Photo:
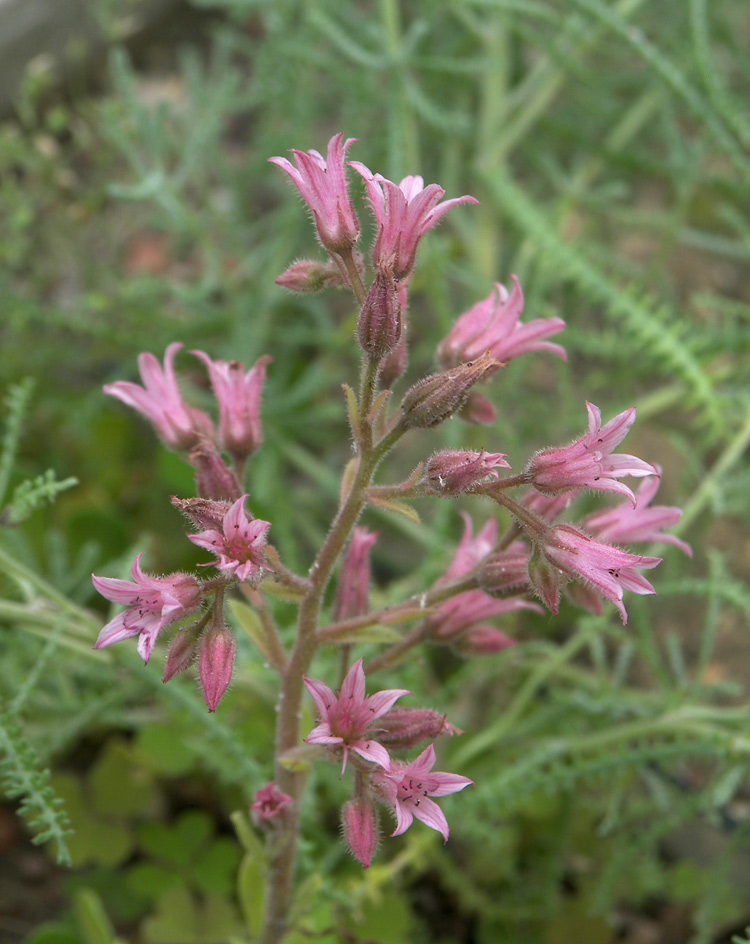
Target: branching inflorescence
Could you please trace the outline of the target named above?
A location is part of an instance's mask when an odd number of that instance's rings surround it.
[[[276,281],[291,290],[310,293],[334,285],[350,289],[360,310],[356,334],[362,365],[358,392],[345,388],[356,457],[343,474],[340,506],[306,577],[290,572],[272,544],[273,523],[254,518],[247,508],[246,462],[263,443],[259,404],[270,358],[263,355],[250,370],[193,352],[207,369],[218,404],[218,423],[184,401],[173,366],[181,345],[170,344],[163,365],[151,354],[140,355],[142,384],[113,382],[104,389],[147,417],[166,446],[183,454],[195,471],[197,497],[172,499],[196,530],[188,539],[215,556],[213,577],[178,572],[161,578],[144,573],[136,557],[131,581],[94,576],[94,585],[105,598],[128,607],[101,630],[97,648],[137,636],[140,655],[148,662],[161,631],[179,623],[166,659],[164,682],[196,663],[206,704],[214,712],[231,681],[236,646],[224,613],[226,598],[240,586],[260,610],[264,647],[280,677],[274,780],[258,792],[252,807],[253,822],[267,833],[271,871],[264,942],[271,944],[286,936],[304,779],[299,756],[336,758],[354,786],[342,810],[343,837],[354,855],[367,869],[379,842],[378,806],[390,809],[400,836],[417,818],[448,840],[448,824],[435,799],[462,790],[472,782],[456,774],[433,771],[437,737],[459,733],[441,713],[393,705],[411,692],[396,688],[366,695],[366,679],[424,642],[454,646],[466,655],[493,654],[515,643],[490,621],[522,608],[541,610],[534,596],[556,614],[564,592],[578,605],[600,613],[603,599],[613,602],[625,624],[624,593],[651,594],[655,590],[641,572],[655,567],[661,559],[627,551],[622,545],[666,541],[689,553],[690,547],[661,531],[679,520],[680,509],[649,505],[658,488],[661,469],[634,456],[615,452],[635,420],[635,409],[626,410],[603,425],[599,408],[587,403],[589,430],[572,444],[541,450],[515,475],[505,454],[447,449],[426,458],[403,483],[374,484],[379,463],[403,436],[459,416],[468,422],[489,425],[495,421],[495,408],[478,388],[516,357],[543,352],[566,359],[565,349],[547,339],[562,332],[566,324],[556,317],[520,323],[525,299],[515,275],[510,293],[502,284],[459,317],[436,351],[437,371],[412,383],[395,409],[389,407],[392,386],[408,368],[405,325],[409,284],[422,238],[453,207],[477,202],[470,195],[444,201],[444,189],[413,175],[396,184],[355,161],[349,164],[363,178],[376,229],[369,267],[355,248],[362,229],[348,190],[346,152],[354,142],[340,134],[330,140],[327,153],[293,151],[295,159],[271,158],[291,179],[310,210],[327,261],[297,261]],[[481,495],[509,511],[513,524],[501,535],[493,517],[476,533],[467,515],[463,537],[445,574],[417,597],[376,612],[369,605],[370,552],[378,537],[356,523],[368,505],[403,508],[408,500],[423,497],[452,498]],[[380,623],[403,624],[416,624],[364,664],[362,658],[349,665],[357,632]],[[297,632],[287,647],[262,601],[266,588],[298,601]],[[575,524],[559,520],[583,490],[620,493],[623,503]],[[321,645],[341,647],[338,694],[324,681],[308,677],[314,657]],[[299,730],[304,690],[311,695],[319,721],[310,733]],[[338,588],[328,623],[323,616],[323,596],[339,561]],[[635,494],[621,479],[642,476],[646,481]],[[396,757],[429,743],[411,762]]]

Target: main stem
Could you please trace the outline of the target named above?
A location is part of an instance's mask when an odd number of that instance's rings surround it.
[[[288,932],[287,920],[293,894],[293,879],[299,833],[299,807],[304,784],[304,774],[284,765],[285,754],[300,744],[303,685],[303,677],[308,671],[319,644],[318,631],[322,599],[333,569],[367,501],[367,491],[379,462],[397,438],[405,432],[405,427],[398,427],[375,446],[362,450],[356,475],[349,494],[339,509],[326,539],[309,572],[309,589],[299,607],[297,640],[285,669],[281,674],[281,684],[277,708],[277,719],[275,779],[280,789],[292,797],[291,813],[283,828],[273,832],[270,843],[270,862],[265,925],[262,944],[279,944]]]

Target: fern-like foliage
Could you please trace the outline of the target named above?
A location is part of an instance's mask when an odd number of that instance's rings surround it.
[[[6,493],[11,472],[13,467],[22,430],[22,424],[28,410],[28,406],[33,389],[33,382],[29,377],[10,387],[4,401],[5,414],[4,419],[4,427],[0,449],[0,505]]]
[[[66,841],[71,834],[69,820],[60,800],[49,785],[50,771],[43,767],[35,750],[22,735],[22,724],[11,712],[1,710],[0,715],[0,764],[1,788],[7,798],[20,800],[19,812],[35,834],[33,841],[37,843],[54,842],[56,849],[57,862],[62,865],[71,865],[71,857]]]
[[[76,485],[79,481],[74,477],[69,477],[63,480],[57,480],[54,470],[50,469],[33,479],[26,480],[15,489],[9,506],[5,513],[7,523],[16,525],[26,519],[32,512],[45,503],[52,503],[58,494]]]

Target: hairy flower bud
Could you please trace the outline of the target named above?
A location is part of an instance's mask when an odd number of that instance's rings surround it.
[[[378,720],[379,729],[378,740],[396,753],[409,750],[425,740],[435,741],[440,735],[461,735],[462,731],[447,722],[446,715],[425,709],[393,708]]]
[[[472,386],[485,379],[497,370],[500,365],[488,352],[473,360],[446,371],[426,377],[412,386],[405,394],[401,406],[407,424],[412,427],[421,428],[430,428],[438,425],[447,419],[463,406]]]
[[[379,836],[377,812],[373,804],[364,799],[355,799],[345,803],[342,809],[342,825],[345,840],[351,852],[362,865],[364,869],[369,868],[379,843]]]
[[[378,271],[362,307],[357,326],[357,339],[361,349],[373,358],[382,358],[397,348],[402,332],[402,316],[398,285],[390,273],[383,271]]]
[[[196,489],[201,497],[216,501],[234,501],[242,495],[242,489],[236,475],[226,464],[215,448],[210,443],[204,442],[192,449],[189,455],[189,460],[195,471]]]
[[[483,426],[491,426],[496,422],[497,414],[495,407],[485,396],[478,391],[472,390],[460,412],[460,418],[469,424]]]
[[[489,595],[495,597],[503,597],[512,589],[516,591],[523,587],[528,587],[529,579],[528,574],[529,554],[527,544],[522,541],[516,541],[508,548],[489,557],[484,564],[478,578],[479,588]]]
[[[313,294],[332,286],[345,287],[346,284],[337,266],[329,262],[321,262],[313,260],[299,260],[291,265],[275,280],[276,284],[291,291],[302,294]]]
[[[232,677],[236,646],[233,634],[226,626],[214,624],[202,638],[200,649],[200,679],[204,700],[210,712],[214,713],[229,685]]]
[[[477,452],[458,450],[446,450],[433,455],[428,462],[425,471],[425,479],[435,494],[454,495],[469,491],[472,487],[486,481],[498,478],[497,467],[510,468],[505,454],[488,454],[483,451]]]
[[[170,646],[166,660],[162,681],[166,683],[192,665],[197,655],[203,620],[191,626],[180,629],[175,636]]]
[[[181,499],[173,495],[170,500],[172,505],[184,513],[196,527],[202,530],[221,528],[224,517],[231,506],[228,501],[218,501],[210,499],[199,498]]]

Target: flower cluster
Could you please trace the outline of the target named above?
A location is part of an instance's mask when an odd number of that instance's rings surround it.
[[[462,314],[435,350],[436,371],[413,379],[399,399],[393,390],[408,368],[409,288],[422,239],[454,208],[478,202],[468,195],[445,199],[443,187],[412,174],[395,183],[346,156],[355,141],[338,134],[330,139],[325,157],[315,149],[269,159],[290,178],[310,212],[325,259],[296,261],[276,281],[291,291],[309,293],[333,287],[350,290],[358,306],[356,341],[362,360],[358,393],[345,385],[355,455],[342,474],[340,505],[322,546],[304,577],[290,571],[269,541],[270,522],[253,517],[248,508],[247,463],[262,445],[261,403],[270,357],[262,355],[248,371],[239,361],[215,361],[202,351],[191,352],[207,371],[216,402],[214,419],[195,406],[179,385],[174,365],[182,344],[169,344],[162,364],[149,352],[138,358],[142,386],[125,380],[108,384],[103,390],[147,417],[165,446],[180,453],[194,469],[197,496],[171,499],[191,522],[190,542],[214,558],[197,566],[215,568],[208,578],[182,571],[161,577],[144,574],[137,556],[129,579],[93,576],[94,586],[103,597],[126,608],[101,629],[97,649],[136,636],[139,653],[147,663],[163,630],[174,629],[163,676],[166,682],[196,663],[206,707],[214,712],[231,683],[238,648],[225,611],[226,600],[239,592],[253,612],[243,624],[279,681],[274,779],[258,790],[250,808],[254,824],[271,836],[271,884],[290,890],[304,769],[310,757],[327,756],[341,762],[341,777],[353,772],[353,791],[341,809],[342,832],[350,851],[367,869],[379,843],[378,809],[384,805],[395,819],[394,837],[406,831],[416,818],[448,839],[449,827],[437,800],[472,784],[467,777],[435,770],[437,738],[460,733],[438,710],[393,706],[412,692],[392,687],[367,696],[364,660],[350,654],[360,642],[384,646],[368,662],[367,675],[396,666],[418,645],[448,645],[467,658],[497,654],[517,644],[519,612],[545,612],[534,597],[557,614],[563,592],[574,604],[599,612],[609,600],[626,623],[625,593],[650,594],[655,590],[642,572],[655,568],[661,559],[632,551],[630,545],[668,543],[690,555],[690,546],[663,531],[679,522],[679,508],[653,504],[662,469],[636,456],[616,452],[637,418],[631,407],[604,424],[599,408],[587,402],[588,431],[569,445],[552,445],[519,464],[505,452],[456,448],[425,455],[406,482],[374,484],[382,460],[404,435],[414,437],[455,417],[492,427],[496,409],[479,387],[498,378],[511,359],[548,352],[566,362],[566,349],[551,340],[566,328],[561,318],[522,319],[525,295],[515,274],[510,290],[500,283]],[[464,511],[464,533],[445,572],[414,596],[378,610],[369,599],[377,534],[357,523],[371,504],[417,519],[410,499],[468,500],[481,495],[494,511],[477,529]],[[375,235],[368,255],[356,251],[363,228],[349,190],[350,167],[361,180]],[[325,645],[340,645],[338,694],[326,681],[308,676],[316,653]],[[623,496],[623,503],[576,521],[575,501],[585,491]],[[277,628],[266,591],[300,606],[296,637]],[[314,702],[318,720],[301,745],[302,698],[306,689]],[[280,892],[268,921],[283,926]],[[636,493],[622,480],[645,478]],[[427,743],[412,760],[402,758]]]

